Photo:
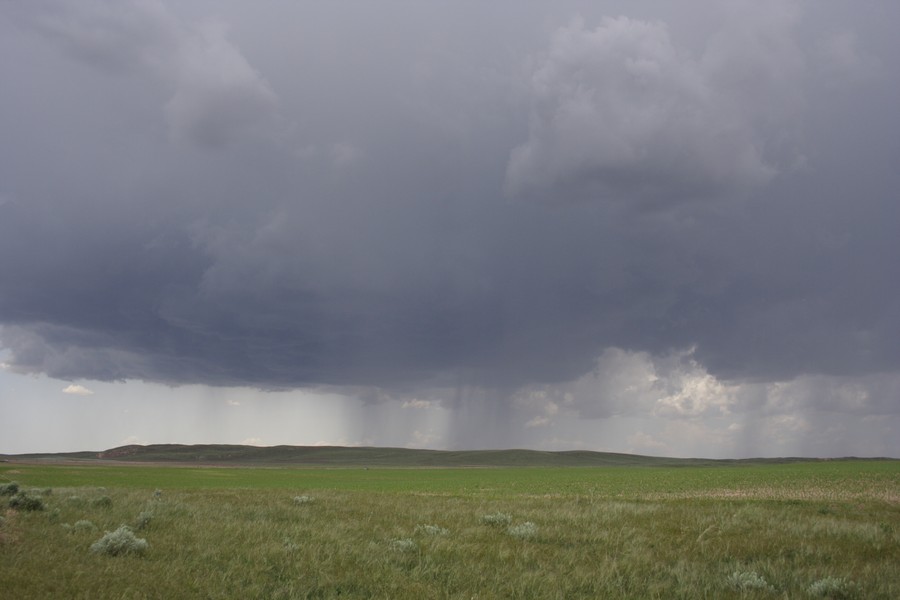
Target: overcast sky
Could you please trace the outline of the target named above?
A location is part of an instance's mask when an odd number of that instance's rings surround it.
[[[666,1],[339,2],[182,0],[0,0],[0,452],[98,450],[126,443],[354,444],[446,448],[592,449],[674,456],[900,455],[900,47],[898,2]]]

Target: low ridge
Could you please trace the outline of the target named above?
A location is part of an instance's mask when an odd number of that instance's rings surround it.
[[[214,445],[153,444],[149,445],[128,445],[97,452],[86,452],[8,455],[1,457],[9,460],[151,462],[155,463],[278,466],[370,466],[393,467],[490,467],[533,466],[537,467],[614,466],[647,466],[665,467],[776,463],[827,460],[806,458],[728,459],[675,458],[592,451],[545,451],[518,449],[494,450],[437,450],[397,448],[324,446],[289,446],[285,445],[266,447],[239,445]]]

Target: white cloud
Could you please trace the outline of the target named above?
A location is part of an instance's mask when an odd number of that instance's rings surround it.
[[[616,348],[607,348],[598,359],[595,368],[588,374],[568,384],[533,386],[520,391],[514,398],[515,405],[521,410],[549,417],[562,413],[574,414],[583,418],[602,418],[625,415],[648,414],[666,418],[692,418],[727,415],[736,403],[739,386],[719,381],[694,359],[692,348],[656,357],[644,352],[632,352]]]
[[[547,426],[551,424],[551,420],[544,416],[537,416],[526,422],[525,427],[528,428],[543,427]]]
[[[418,399],[414,398],[414,399],[407,400],[402,403],[401,408],[408,409],[429,409],[434,406],[434,402],[427,400]]]
[[[256,446],[264,446],[263,439],[256,437],[249,437],[239,442],[243,445]]]
[[[63,393],[82,396],[92,395],[95,392],[83,386],[75,384],[70,384],[62,390]]]
[[[729,414],[731,405],[735,402],[736,387],[722,383],[710,374],[698,363],[691,359],[685,363],[680,361],[665,377],[665,386],[668,393],[657,400],[655,411],[659,416],[682,417],[716,416]]]
[[[229,399],[225,401],[228,406],[237,407],[241,405],[242,404],[238,401],[233,399]]]

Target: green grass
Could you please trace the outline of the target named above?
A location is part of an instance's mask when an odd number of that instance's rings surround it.
[[[135,466],[59,466],[5,463],[0,466],[0,483],[17,480],[24,490],[40,489],[45,511],[5,513],[0,529],[0,595],[4,598],[683,598],[809,598],[822,590],[857,598],[896,598],[900,596],[900,469],[896,461],[837,461],[724,467],[399,469],[207,468]],[[91,544],[126,524],[149,545],[142,555],[109,556],[90,551]],[[509,527],[482,523],[483,515],[510,514]],[[88,520],[97,528],[68,526]],[[315,501],[296,503],[304,495]]]
[[[93,486],[125,488],[232,489],[322,489],[385,492],[455,493],[462,495],[574,494],[623,495],[628,497],[652,495],[683,496],[698,492],[769,494],[787,495],[822,494],[826,490],[844,495],[860,494],[867,497],[895,493],[900,472],[900,461],[825,461],[811,463],[765,464],[734,466],[666,468],[586,467],[551,468],[541,467],[499,468],[318,468],[268,467],[262,468],[112,465],[77,465],[9,464],[0,466],[0,481],[15,480],[27,487],[64,487]]]

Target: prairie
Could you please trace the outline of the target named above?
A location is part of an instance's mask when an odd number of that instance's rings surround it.
[[[0,530],[0,588],[3,598],[809,598],[898,598],[900,587],[900,462],[851,460],[706,466],[514,467],[465,468],[161,466],[157,465],[0,463],[0,485],[14,481],[32,497],[41,498],[43,510],[4,509]],[[114,555],[91,550],[105,534],[124,526],[147,545],[142,550]]]

